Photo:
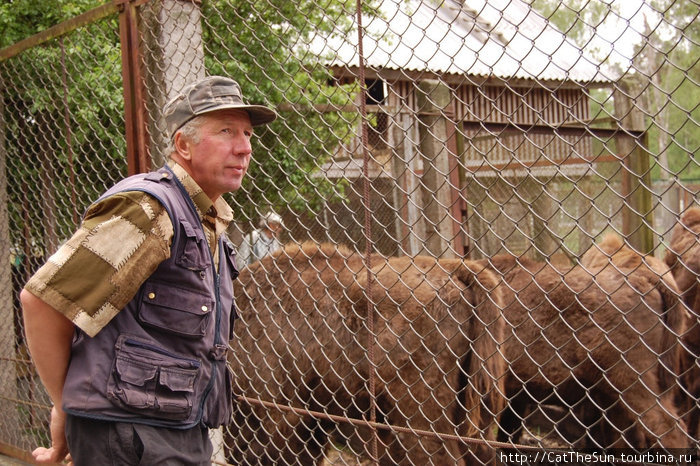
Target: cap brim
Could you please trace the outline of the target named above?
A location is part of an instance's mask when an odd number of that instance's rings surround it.
[[[198,112],[197,116],[206,114],[215,111],[227,109],[241,109],[247,111],[250,117],[252,127],[253,126],[260,126],[272,122],[277,118],[277,114],[270,108],[260,105],[247,105],[223,104],[208,108],[204,111]]]

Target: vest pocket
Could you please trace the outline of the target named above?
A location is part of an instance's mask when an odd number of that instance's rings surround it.
[[[193,271],[200,271],[206,269],[209,265],[211,254],[208,244],[203,232],[200,228],[194,228],[190,223],[185,220],[180,220],[180,235],[182,235],[178,249],[175,253],[175,263],[180,266]]]
[[[223,425],[227,425],[231,422],[232,408],[232,404],[235,402],[233,396],[231,378],[231,370],[224,364],[220,364],[218,369],[219,371],[217,377],[224,379],[216,385],[207,399],[208,407],[205,409],[207,417],[203,420],[205,425],[212,428],[216,428]]]
[[[211,315],[215,310],[215,301],[210,295],[183,288],[179,288],[173,285],[151,281],[144,284],[138,311],[139,320],[145,325],[157,328],[165,332],[193,338],[200,338],[204,336],[211,319]]]
[[[106,394],[115,405],[130,412],[153,418],[181,421],[186,420],[190,417],[195,400],[195,384],[199,371],[200,365],[199,361],[182,357],[141,339],[122,334],[118,339],[116,347],[116,355]]]

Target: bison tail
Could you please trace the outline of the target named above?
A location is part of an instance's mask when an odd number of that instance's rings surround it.
[[[466,295],[471,318],[465,330],[471,345],[470,350],[463,363],[463,369],[468,379],[465,384],[463,401],[470,419],[467,435],[471,436],[481,432],[485,437],[490,438],[491,428],[499,415],[506,407],[504,380],[506,369],[506,363],[500,347],[504,337],[504,321],[501,314],[503,304],[498,280],[492,272],[467,261],[454,269],[452,276],[464,284],[469,291]]]
[[[666,389],[674,387],[678,388],[676,382],[680,376],[689,364],[686,360],[688,355],[680,341],[688,329],[688,324],[690,320],[690,316],[681,297],[677,287],[674,282],[668,282],[663,276],[657,285],[663,302],[663,319],[665,327],[662,339],[662,351],[660,372],[659,376],[662,388]]]

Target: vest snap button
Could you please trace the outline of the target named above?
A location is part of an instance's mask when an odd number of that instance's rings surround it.
[[[156,297],[155,293],[152,292],[148,294],[148,298],[150,299],[154,299]]]
[[[208,307],[205,305],[204,304],[201,308],[201,309],[203,312],[207,312],[208,311]]]

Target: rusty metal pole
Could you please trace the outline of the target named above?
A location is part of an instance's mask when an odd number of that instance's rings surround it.
[[[122,70],[126,136],[128,172],[130,175],[149,171],[151,166],[148,148],[148,130],[146,125],[145,108],[143,97],[143,84],[140,71],[139,38],[136,18],[135,3],[125,0],[119,4],[120,36],[122,55]]]
[[[370,185],[369,171],[370,157],[368,146],[367,91],[365,76],[365,67],[363,45],[362,0],[356,0],[356,14],[358,38],[358,46],[360,93],[361,133],[361,148],[363,155],[363,201],[365,217],[365,265],[367,273],[367,284],[365,292],[367,299],[367,324],[368,328],[367,345],[368,368],[369,372],[368,388],[370,399],[369,415],[371,423],[376,423],[377,415],[375,346],[374,305],[372,297],[373,274],[372,269],[372,254],[373,250]],[[372,436],[369,447],[369,452],[374,464],[379,464],[378,451],[378,430],[372,426]]]
[[[10,258],[10,252],[13,245],[11,239],[10,230],[9,201],[7,168],[6,133],[6,121],[4,117],[4,101],[0,97],[0,200],[0,265],[0,318],[0,392],[5,400],[14,400],[18,395],[16,355],[16,335],[13,296],[12,265]],[[0,405],[0,415],[5,425],[12,426],[22,426],[18,408],[15,404],[4,401]],[[14,432],[14,439],[3,438],[3,442],[21,444],[22,439],[26,441],[25,432]],[[5,88],[5,83],[0,76],[0,96]]]

